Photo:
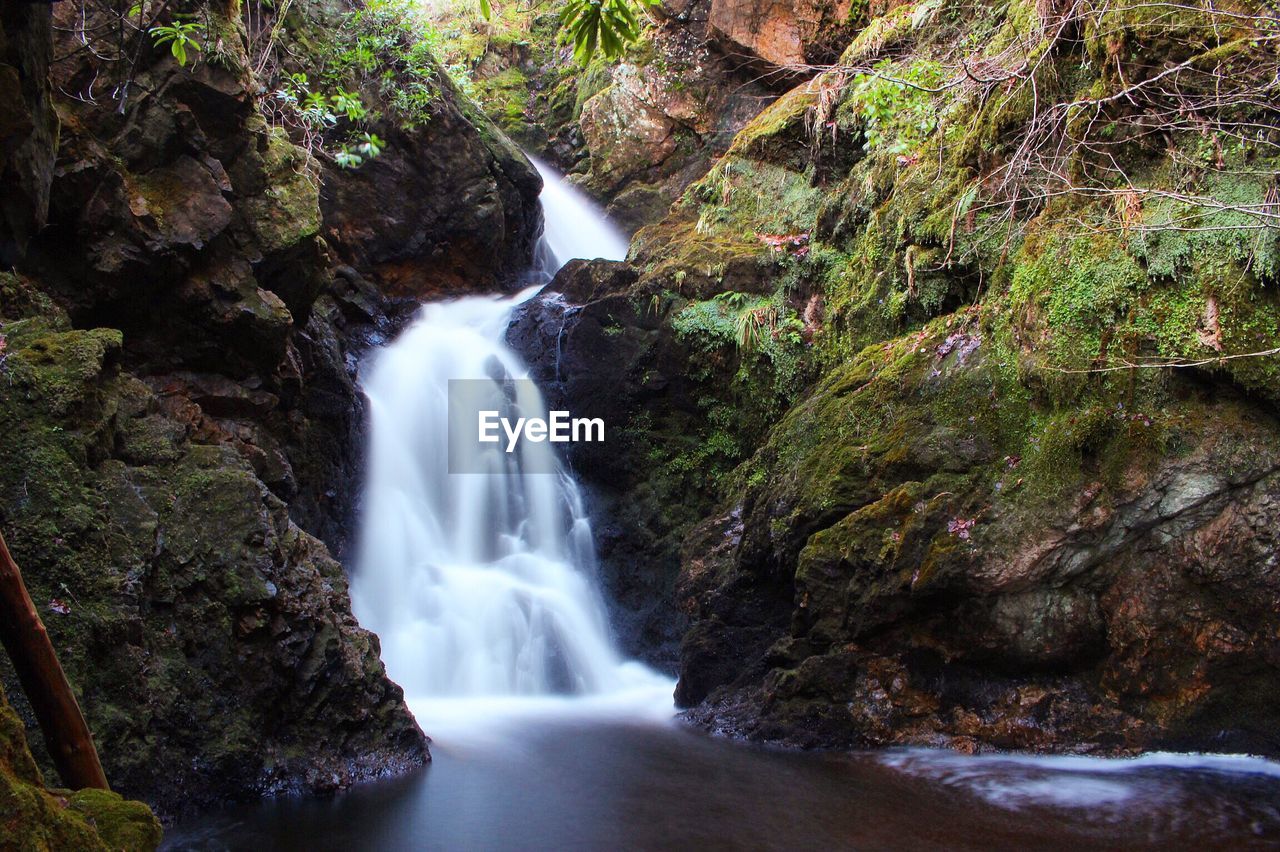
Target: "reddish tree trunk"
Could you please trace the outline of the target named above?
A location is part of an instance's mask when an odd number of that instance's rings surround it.
[[[0,640],[11,658],[21,684],[32,707],[50,753],[64,784],[73,789],[94,788],[109,789],[90,732],[37,611],[27,591],[20,572],[0,533]]]

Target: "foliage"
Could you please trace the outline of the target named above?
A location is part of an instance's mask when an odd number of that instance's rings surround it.
[[[308,152],[315,154],[325,150],[326,134],[342,125],[347,132],[337,140],[333,160],[342,168],[354,168],[379,155],[385,145],[378,137],[360,129],[369,113],[358,94],[342,90],[331,93],[310,90],[311,83],[306,73],[296,72],[285,77],[264,108],[265,115],[276,125],[284,127]]]
[[[767,366],[773,388],[779,398],[788,397],[798,389],[804,374],[803,356],[807,348],[804,323],[786,296],[785,288],[769,296],[757,296],[735,291],[723,292],[708,300],[689,303],[672,318],[672,326],[680,336],[696,343],[706,351],[713,351],[725,345],[734,345],[740,359],[739,384],[751,384],[757,379],[752,373],[758,358]]]
[[[886,59],[878,63],[871,72],[857,75],[852,84],[849,103],[862,117],[864,124],[865,146],[866,150],[883,149],[896,155],[912,152],[937,127],[937,113],[934,107],[932,93],[942,81],[944,74],[941,65],[933,61],[923,60],[898,68],[892,60]]]
[[[377,136],[368,132],[363,132],[354,142],[346,144],[335,154],[335,160],[342,168],[352,168],[360,166],[367,160],[378,157],[385,146],[385,142]]]
[[[149,31],[153,38],[155,46],[160,47],[168,43],[172,55],[177,61],[180,66],[185,66],[188,58],[188,50],[200,50],[199,40],[203,33],[203,28],[199,23],[175,21],[171,24],[153,26]]]
[[[561,14],[562,35],[573,45],[575,59],[584,67],[597,52],[609,60],[618,59],[623,53],[627,45],[637,40],[642,29],[637,13],[647,7],[657,5],[661,0],[568,0]]]
[[[407,131],[428,124],[439,101],[445,73],[432,54],[441,37],[417,6],[406,0],[370,0],[345,12],[339,25],[321,33],[316,41],[301,33],[309,52],[309,73],[285,71],[277,57],[278,35],[290,36],[281,29],[288,1],[278,11],[264,0],[244,7],[245,22],[255,54],[252,62],[264,76],[277,78],[271,96],[262,102],[263,111],[271,123],[288,131],[291,138],[313,154],[330,157],[340,168],[356,168],[381,155],[387,143],[371,130],[374,125],[390,118]]]
[[[433,54],[440,43],[441,36],[420,9],[406,0],[371,0],[366,5],[350,12],[337,32],[324,60],[323,78],[330,84],[374,92],[389,105],[394,116],[404,128],[410,130],[428,124],[440,95],[442,69]]]

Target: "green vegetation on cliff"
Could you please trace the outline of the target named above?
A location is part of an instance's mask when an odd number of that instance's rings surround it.
[[[980,747],[1125,749],[1167,742],[1206,744],[1216,726],[1254,748],[1280,748],[1266,730],[1275,713],[1257,700],[1256,682],[1276,684],[1264,602],[1275,592],[1265,566],[1275,469],[1273,408],[1280,379],[1280,240],[1274,15],[1255,6],[927,1],[894,7],[858,32],[839,62],[802,82],[742,127],[724,156],[659,221],[636,234],[629,298],[656,318],[614,329],[625,367],[639,365],[628,437],[645,479],[621,500],[642,535],[669,529],[684,537],[677,602],[693,623],[683,642],[680,697],[708,725],[804,744],[915,742]],[[1207,649],[1206,636],[1222,629],[1241,643]],[[662,415],[638,409],[661,387]],[[1231,587],[1235,610],[1203,578]],[[1229,547],[1214,536],[1229,525],[1240,533]]]

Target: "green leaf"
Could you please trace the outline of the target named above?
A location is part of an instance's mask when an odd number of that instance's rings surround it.
[[[627,45],[640,37],[643,26],[635,10],[653,5],[658,0],[568,0],[561,14],[561,27],[569,42],[573,44],[575,60],[585,66],[599,49],[607,59],[616,59],[622,56]]]

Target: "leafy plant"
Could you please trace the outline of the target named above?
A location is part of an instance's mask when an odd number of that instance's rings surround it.
[[[379,137],[369,132],[364,132],[358,136],[351,142],[343,145],[334,155],[335,162],[342,168],[355,168],[380,155],[385,147],[385,142]]]
[[[172,56],[176,59],[180,66],[185,66],[188,56],[188,49],[201,50],[198,40],[203,32],[203,28],[199,23],[175,21],[173,24],[153,26],[149,31],[153,38],[153,44],[158,48],[168,43]]]
[[[334,110],[344,116],[351,121],[359,121],[365,118],[368,112],[360,97],[355,93],[343,91],[338,91],[329,98]]]
[[[937,115],[930,90],[936,88],[943,78],[942,67],[934,62],[922,61],[897,69],[892,60],[883,60],[874,67],[872,73],[858,75],[855,79],[851,103],[855,104],[864,124],[867,150],[886,148],[890,153],[905,154],[917,147],[937,126]]]
[[[359,129],[359,125],[370,115],[358,94],[343,90],[330,94],[311,90],[308,75],[294,72],[283,79],[280,88],[275,91],[271,108],[266,110],[267,116],[275,123],[285,126],[308,151],[333,150],[334,161],[342,168],[355,168],[380,155],[385,147],[385,142],[373,133]],[[346,137],[335,150],[325,144],[326,135],[345,121],[349,125],[357,125],[346,129]]]
[[[641,27],[637,12],[646,7],[657,5],[661,0],[569,0],[561,15],[562,32],[573,46],[575,59],[585,66],[598,51],[608,60],[620,58],[627,45],[639,39]]]

